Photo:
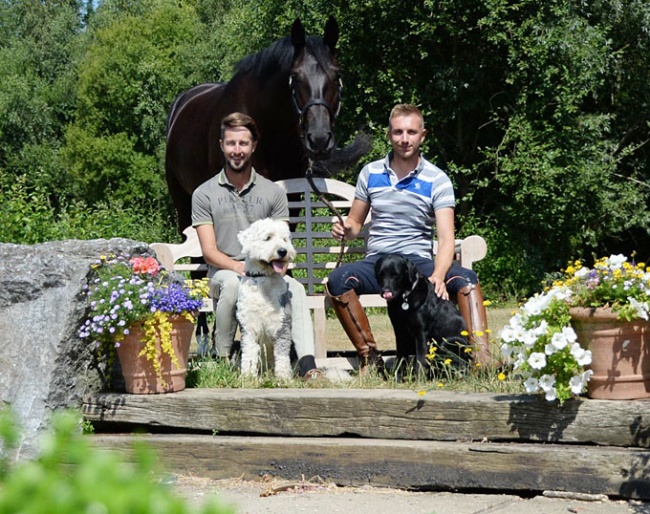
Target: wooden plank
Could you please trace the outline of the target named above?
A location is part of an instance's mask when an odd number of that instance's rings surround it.
[[[566,446],[530,444],[460,443],[443,442],[316,438],[241,437],[200,435],[158,435],[137,436],[155,450],[164,465],[176,473],[219,479],[238,477],[256,479],[265,474],[291,480],[318,477],[344,485],[360,486],[364,485],[462,491],[515,491],[538,492],[546,490],[565,491],[642,499],[650,499],[650,482],[647,471],[650,454],[648,450],[601,447]],[[120,451],[129,459],[130,445],[135,436],[98,435],[91,436],[97,447]]]
[[[416,391],[378,389],[187,389],[178,393],[159,395],[99,394],[85,398],[83,408],[84,417],[91,422],[119,423],[197,430],[284,436],[332,436],[355,435],[368,438],[451,441],[468,441],[473,440],[592,444],[615,446],[650,447],[650,401],[575,400],[566,402],[563,407],[531,395],[503,395],[433,391],[419,396]]]

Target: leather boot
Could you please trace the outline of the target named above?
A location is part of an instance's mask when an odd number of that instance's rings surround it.
[[[358,296],[354,290],[348,291],[339,296],[332,296],[326,286],[326,292],[331,302],[331,304],[343,328],[357,351],[359,358],[359,369],[362,374],[365,374],[369,365],[375,366],[379,373],[383,373],[384,369],[384,362],[378,350],[364,309],[359,300]]]
[[[479,363],[481,367],[489,367],[494,364],[490,349],[490,345],[488,335],[487,317],[481,288],[479,284],[470,284],[458,290],[457,297],[457,302],[459,310],[465,321],[469,335],[470,342],[473,346],[473,358],[475,363]]]

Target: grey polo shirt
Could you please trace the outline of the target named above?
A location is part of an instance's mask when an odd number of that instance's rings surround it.
[[[192,196],[192,226],[213,225],[215,234],[217,247],[220,251],[237,260],[244,260],[241,247],[236,235],[256,221],[268,217],[285,221],[289,220],[288,202],[284,190],[273,182],[258,174],[253,169],[249,183],[239,192],[228,180],[223,169],[219,174],[205,182],[195,190]]]

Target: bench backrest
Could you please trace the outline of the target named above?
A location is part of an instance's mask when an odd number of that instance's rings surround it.
[[[331,237],[331,224],[337,219],[335,214],[313,191],[308,181],[302,178],[277,181],[276,183],[285,190],[289,199],[290,223],[292,230],[292,241],[297,251],[297,256],[291,266],[293,276],[305,286],[308,295],[323,293],[323,287],[331,270],[335,269],[342,245]],[[331,179],[314,178],[313,182],[326,199],[346,218],[354,199],[355,187],[349,184]],[[361,258],[366,250],[366,237],[360,237],[357,241],[345,242],[345,259]]]
[[[299,255],[291,266],[295,278],[305,285],[308,295],[321,294],[329,273],[335,268],[342,246],[331,237],[331,225],[336,219],[335,214],[314,194],[308,181],[304,177],[275,182],[288,194],[293,243]],[[186,238],[182,244],[154,243],[150,245],[166,268],[178,271],[205,271],[208,267],[203,263],[176,263],[181,259],[189,257],[201,259],[202,255],[196,230],[192,227],[187,227],[183,232]],[[337,209],[345,219],[354,199],[355,186],[340,181],[315,177],[314,182],[319,190]],[[484,258],[487,253],[487,245],[481,236],[470,236],[462,240],[456,240],[456,258],[462,266],[471,269],[473,263]],[[366,237],[370,213],[363,231],[357,240],[345,244],[344,262],[361,258],[366,249]],[[438,244],[434,242],[434,255]]]

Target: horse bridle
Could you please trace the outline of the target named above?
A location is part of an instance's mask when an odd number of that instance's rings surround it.
[[[331,105],[323,99],[310,98],[301,109],[298,103],[296,91],[293,85],[293,77],[289,76],[289,85],[291,92],[291,96],[294,106],[299,117],[299,122],[301,126],[305,116],[310,108],[314,106],[321,105],[327,109],[333,124],[336,119],[337,118],[341,108],[342,85],[342,81],[339,77],[338,86],[338,105],[335,112]]]

